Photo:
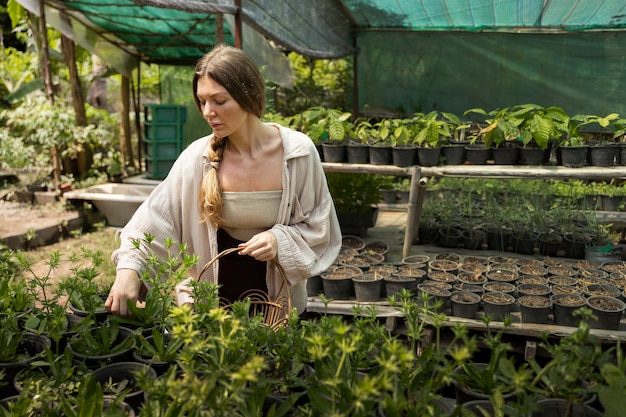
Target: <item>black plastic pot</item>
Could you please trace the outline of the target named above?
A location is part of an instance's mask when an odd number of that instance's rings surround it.
[[[377,165],[392,165],[392,150],[391,146],[387,145],[370,145],[369,150],[369,156],[370,164]]]
[[[545,152],[543,149],[535,147],[523,147],[519,149],[519,163],[522,165],[541,165],[544,161],[544,156]]]
[[[434,244],[438,242],[439,238],[439,234],[440,226],[434,223],[430,223],[420,222],[418,229],[418,244]]]
[[[590,153],[591,165],[596,166],[610,166],[614,165],[620,151],[619,147],[610,144],[608,145],[596,145],[590,146]]]
[[[516,253],[533,255],[535,249],[539,244],[539,237],[538,233],[530,231],[526,231],[521,233],[514,233],[512,237],[513,242],[512,242],[514,249]]]
[[[501,251],[505,251],[510,246],[511,242],[512,234],[512,230],[507,227],[500,227],[496,228],[492,228],[487,230],[487,245],[489,250]]]
[[[536,411],[532,412],[532,417],[600,417],[604,414],[588,405],[571,403],[564,399],[549,398],[547,399],[543,399],[537,402]]]
[[[517,164],[518,160],[519,151],[518,147],[514,146],[500,146],[502,147],[493,148],[492,151],[494,162],[497,165],[513,165]]]
[[[465,163],[465,144],[452,144],[450,145],[444,145],[441,150],[444,159],[444,163],[448,165],[459,165]]]
[[[585,255],[585,248],[587,244],[591,243],[592,238],[588,235],[583,233],[565,233],[563,236],[563,242],[562,247],[565,252],[565,256],[570,258],[577,259],[584,259]]]
[[[618,298],[605,296],[590,296],[587,300],[587,306],[591,308],[595,317],[589,324],[592,328],[611,330],[618,330],[623,313],[626,308],[626,304]]]
[[[322,148],[325,162],[344,162],[346,158],[346,145],[343,143],[332,143],[322,142]]]
[[[372,302],[381,300],[382,287],[383,279],[365,279],[365,274],[362,278],[352,278],[355,292],[356,300],[360,302]]]
[[[567,146],[560,148],[561,160],[561,165],[568,167],[581,167],[587,165],[587,156],[589,148],[588,146]]]
[[[553,232],[542,233],[539,237],[540,245],[540,253],[544,256],[548,256],[553,257],[557,255],[557,253],[561,246],[563,238],[559,233]]]
[[[384,283],[384,290],[386,297],[390,297],[398,293],[402,290],[405,289],[409,291],[415,291],[417,285],[417,281],[415,278],[399,277],[387,277],[383,279]]]
[[[439,159],[441,152],[441,148],[439,147],[434,148],[418,147],[417,150],[417,156],[419,166],[424,166],[428,167],[437,166],[439,163]]]
[[[385,189],[381,189],[380,192],[383,199],[383,202],[387,204],[394,204],[397,202],[397,198],[398,198],[396,190],[392,188],[389,188]]]
[[[322,293],[323,293],[323,285],[321,277],[317,275],[307,279],[306,287],[307,289],[307,294],[309,297],[313,297],[317,296]]]
[[[484,313],[494,321],[502,321],[506,315],[510,314],[513,310],[515,299],[512,295],[501,292],[486,292],[481,296]],[[499,297],[502,301],[494,301],[492,297]]]
[[[550,298],[553,304],[554,321],[556,325],[576,327],[580,321],[579,317],[573,315],[573,312],[579,308],[586,306],[586,299],[580,295],[574,294],[553,294]],[[565,301],[572,301],[566,303]]]
[[[429,304],[431,308],[436,309],[440,312],[446,312],[450,311],[450,302],[451,292],[443,288],[437,287],[427,282],[423,282],[417,286],[418,295],[421,294],[427,294],[429,299]]]
[[[476,165],[483,165],[487,163],[491,156],[491,148],[483,145],[467,145],[465,147],[466,159],[469,164]]]
[[[140,372],[145,373],[148,379],[156,379],[156,372],[149,366],[141,363],[133,362],[117,362],[119,363],[109,364],[93,371],[93,375],[95,380],[102,385],[120,382],[124,380],[134,380],[136,374]],[[145,393],[138,385],[134,387],[129,387],[130,391],[125,396],[125,402],[129,404],[137,413],[145,399]],[[111,400],[115,399],[116,395],[105,393],[104,398]]]
[[[337,300],[347,300],[352,298],[354,294],[354,287],[353,283],[352,278],[335,279],[330,279],[322,275],[323,287],[325,296]]]
[[[88,368],[96,368],[108,363],[123,361],[132,358],[132,351],[134,348],[134,342],[129,344],[123,349],[116,350],[112,353],[97,355],[91,355],[83,353],[73,347],[80,336],[80,334],[75,334],[69,341],[66,348],[71,352],[75,360],[84,362]],[[119,346],[127,339],[133,337],[133,332],[128,328],[120,326],[117,337],[112,346]]]
[[[416,164],[417,156],[417,150],[415,146],[411,145],[403,145],[399,146],[392,147],[392,159],[393,165],[401,167],[405,167],[412,166]]]
[[[483,230],[477,229],[469,229],[471,230],[466,230],[462,232],[463,244],[464,248],[470,250],[478,250],[482,249],[482,244],[487,234]]]
[[[453,291],[450,297],[451,312],[453,316],[468,318],[472,319],[476,318],[477,313],[480,306],[481,298],[479,294],[468,291]]]
[[[553,303],[549,298],[540,296],[527,295],[519,297],[518,301],[520,308],[522,323],[530,323],[547,324],[551,322],[551,316],[553,312]]]
[[[361,143],[349,142],[346,146],[347,162],[357,164],[365,164],[369,163],[369,146]]]
[[[463,239],[461,230],[455,227],[447,227],[439,230],[439,237],[438,241],[440,246],[448,248],[458,248],[462,245]]]
[[[0,382],[6,382],[6,385],[0,384],[0,398],[4,398],[12,396],[18,393],[14,388],[13,379],[18,372],[29,367],[34,360],[43,353],[45,349],[51,346],[50,339],[45,336],[27,333],[25,332],[17,350],[24,353],[27,357],[15,362],[10,362],[0,363],[0,369],[4,374]]]

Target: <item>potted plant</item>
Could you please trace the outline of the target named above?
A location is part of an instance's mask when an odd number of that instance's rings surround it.
[[[511,108],[511,116],[522,119],[522,121],[519,125],[521,142],[523,146],[520,150],[520,163],[527,165],[536,165],[548,162],[550,150],[551,142],[557,140],[567,132],[569,118],[566,112],[561,108],[556,106],[546,107],[534,104],[522,104]]]
[[[391,119],[391,131],[389,137],[389,141],[392,148],[392,161],[393,165],[403,167],[412,166],[416,164],[417,156],[417,150],[415,145],[412,141],[412,132],[414,121],[414,119]]]
[[[354,126],[354,133],[353,138],[350,138],[347,144],[347,161],[350,163],[354,163],[365,164],[369,163],[369,144],[372,137],[376,135],[375,128],[369,120],[359,119]]]
[[[391,139],[393,132],[393,120],[384,118],[374,124],[374,130],[370,131],[372,133],[369,144],[369,155],[370,163],[376,165],[388,165],[392,164],[392,152]]]
[[[330,109],[319,107],[313,107],[304,112],[303,115],[307,123],[308,128],[305,132],[315,141],[321,143],[325,162],[343,162],[345,159],[345,139],[350,136],[353,128],[352,122],[350,121],[351,113],[342,111],[338,109]]]
[[[417,145],[417,149],[419,165],[424,166],[438,166],[441,149],[442,138],[450,138],[452,135],[452,129],[450,123],[435,110],[425,115],[417,115],[414,119],[413,138],[413,142]]]
[[[328,173],[327,177],[329,190],[333,199],[342,231],[342,233],[355,235],[363,237],[367,235],[367,229],[375,224],[377,211],[376,205],[380,199],[380,192],[379,188],[380,176],[373,175],[359,174]]]
[[[482,115],[485,119],[486,126],[479,130],[478,136],[482,138],[482,142],[487,146],[492,148],[492,153],[495,164],[502,165],[513,165],[517,163],[518,155],[518,148],[517,143],[520,133],[519,126],[523,120],[512,115],[510,109],[506,107],[500,109],[496,109],[489,112],[479,108],[470,109],[465,113],[476,113]]]

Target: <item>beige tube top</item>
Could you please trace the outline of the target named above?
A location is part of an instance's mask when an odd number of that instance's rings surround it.
[[[244,192],[222,192],[223,206],[222,215],[223,223],[222,227],[234,238],[242,241],[246,241],[256,234],[269,229],[276,224],[282,195],[282,190],[274,191]]]

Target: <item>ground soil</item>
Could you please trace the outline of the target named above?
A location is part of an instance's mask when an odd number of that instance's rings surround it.
[[[0,200],[0,238],[21,234],[25,234],[31,230],[39,229],[63,223],[63,222],[76,217],[76,213],[72,211],[68,211],[61,203],[57,203],[44,205],[37,205]]]

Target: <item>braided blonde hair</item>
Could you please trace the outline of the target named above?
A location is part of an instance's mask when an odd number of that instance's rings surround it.
[[[199,60],[196,66],[193,82],[193,96],[198,109],[202,114],[202,109],[197,94],[198,79],[207,76],[223,86],[244,111],[251,113],[260,118],[263,114],[265,103],[265,95],[263,78],[257,66],[252,59],[241,50],[221,44],[217,46]],[[202,222],[210,222],[218,226],[222,224],[221,214],[223,205],[221,190],[217,173],[228,138],[220,138],[214,137],[209,147],[208,156],[211,167],[203,179],[200,188],[199,196],[200,212]]]

